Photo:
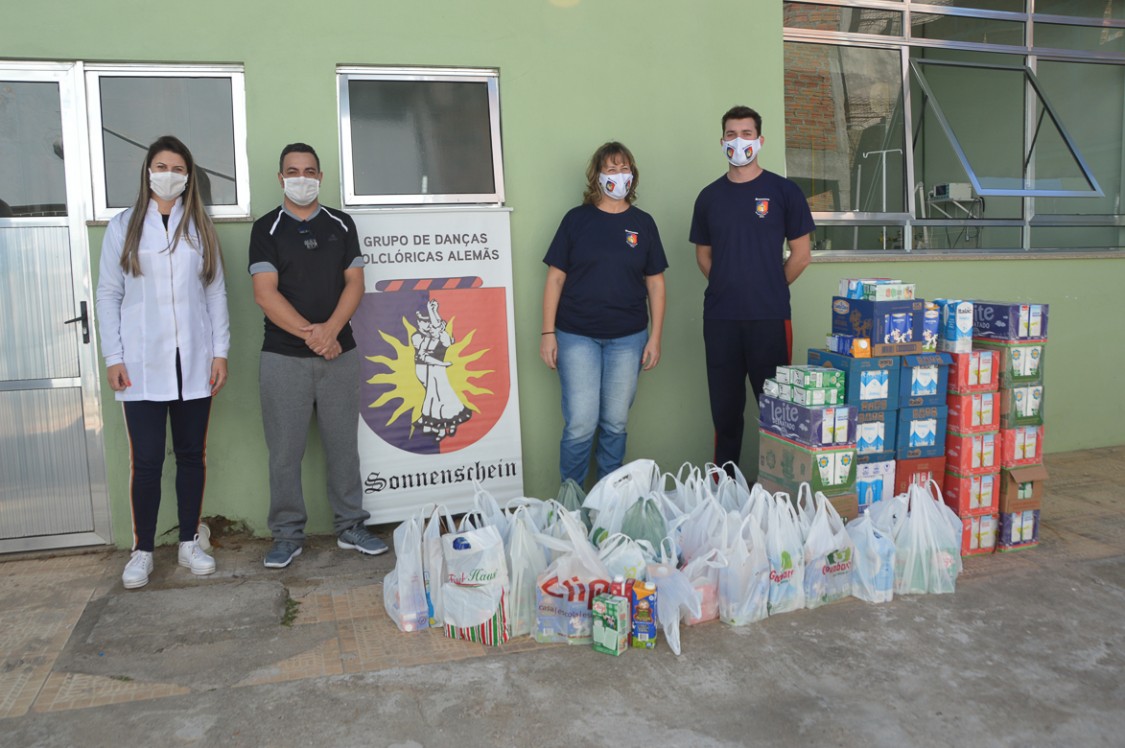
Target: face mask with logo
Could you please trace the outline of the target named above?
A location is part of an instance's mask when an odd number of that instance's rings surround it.
[[[732,166],[738,167],[745,166],[753,162],[761,148],[761,138],[748,140],[737,138],[722,143],[724,154]]]
[[[284,195],[293,203],[302,207],[309,205],[317,199],[319,193],[320,181],[309,177],[290,177],[284,179]]]
[[[600,185],[604,193],[611,198],[617,200],[623,200],[628,194],[633,182],[633,177],[631,173],[624,173],[612,174],[600,173],[598,179]]]
[[[172,201],[179,197],[185,190],[188,179],[186,175],[170,171],[156,172],[149,170],[149,182],[152,193],[161,200]]]

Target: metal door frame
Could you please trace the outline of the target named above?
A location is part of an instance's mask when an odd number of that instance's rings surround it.
[[[85,89],[82,63],[22,62],[0,61],[0,80],[58,83],[59,90],[67,205],[67,216],[63,218],[32,217],[28,218],[0,218],[0,227],[67,227],[70,243],[73,297],[76,306],[85,299],[89,311],[90,343],[78,345],[79,377],[67,381],[66,386],[81,386],[86,451],[93,531],[6,539],[0,540],[0,553],[111,544],[113,539],[104,448],[104,424],[100,396],[100,363],[93,311],[95,304],[87,222],[93,218],[91,198],[90,153],[87,132]],[[0,384],[0,390],[28,389],[26,381],[16,386]],[[42,380],[37,380],[40,389],[44,389]]]

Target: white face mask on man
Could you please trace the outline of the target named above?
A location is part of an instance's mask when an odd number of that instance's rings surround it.
[[[633,182],[633,177],[631,173],[623,172],[614,174],[599,173],[598,181],[604,193],[609,197],[616,200],[623,200],[628,194]]]
[[[172,201],[176,199],[184,192],[188,179],[187,175],[171,171],[153,172],[150,168],[149,173],[150,190],[158,198],[165,201]]]
[[[309,205],[317,199],[319,193],[320,181],[313,178],[300,176],[284,178],[284,194],[293,204],[303,207]]]
[[[736,167],[746,166],[753,162],[761,148],[761,138],[747,140],[738,137],[722,143],[724,153],[730,164]]]

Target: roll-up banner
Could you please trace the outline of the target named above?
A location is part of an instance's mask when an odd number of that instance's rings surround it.
[[[352,323],[361,361],[359,447],[364,503],[373,523],[399,522],[427,503],[442,503],[455,513],[472,507],[475,480],[499,501],[523,495],[523,475],[516,367],[509,210],[501,208],[434,209],[353,213],[365,262],[365,294]]]

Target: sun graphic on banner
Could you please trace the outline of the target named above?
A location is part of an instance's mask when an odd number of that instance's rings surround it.
[[[406,344],[381,329],[378,334],[395,351],[393,356],[367,356],[368,361],[386,366],[390,371],[377,374],[366,381],[371,385],[390,385],[368,408],[378,408],[398,400],[399,404],[388,419],[386,425],[390,426],[404,414],[410,412],[411,434],[422,413],[427,390],[419,378],[414,346],[410,342],[419,330],[403,316],[402,323],[406,333]],[[492,395],[492,390],[480,386],[472,381],[493,373],[493,370],[471,369],[471,365],[488,353],[488,348],[467,352],[477,330],[472,330],[463,338],[449,345],[443,359],[450,364],[446,369],[449,383],[458,399],[468,410],[479,413],[479,409],[470,398],[476,395]],[[447,324],[447,332],[453,337],[455,317],[451,317]]]

